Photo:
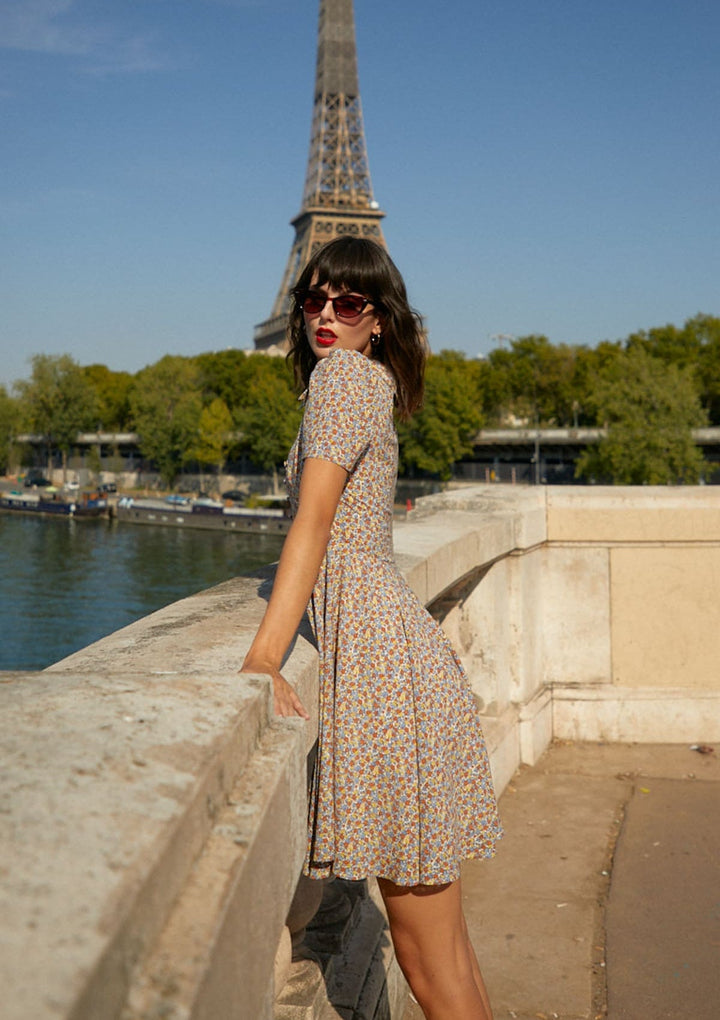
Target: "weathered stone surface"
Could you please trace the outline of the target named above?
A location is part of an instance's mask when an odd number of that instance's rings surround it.
[[[696,743],[720,741],[720,691],[654,687],[630,688],[592,684],[553,685],[553,719],[554,735],[562,739],[616,742],[636,741],[646,743],[662,741]]]
[[[285,724],[269,728],[220,812],[159,939],[136,975],[122,1020],[144,1020],[151,1017],[238,1020],[271,1020],[273,1009],[273,989],[267,978],[274,969],[276,950],[274,933],[283,928],[286,908],[304,853],[304,841],[301,837],[305,814],[305,790],[302,749]],[[282,854],[272,853],[267,849],[282,847]]]
[[[4,874],[0,928],[3,987],[12,990],[5,1016],[21,1020],[68,1015],[81,1001],[100,1002],[105,1016],[115,1016],[126,994],[128,977],[141,955],[156,938],[238,776],[252,758],[260,736],[268,725],[268,688],[265,680],[184,674],[170,676],[45,674],[0,684],[3,771],[0,828]]]
[[[613,650],[612,683],[625,687],[676,687],[701,689],[717,685],[720,659],[720,627],[718,623],[718,607],[720,603],[720,542],[689,547],[676,542],[672,547],[625,547],[611,549],[610,556],[612,609],[611,640]],[[678,534],[686,542],[692,538],[694,522],[689,520],[685,531]],[[720,518],[720,506],[715,512]]]
[[[602,543],[633,542],[677,542],[681,536],[690,541],[720,542],[720,518],[716,493],[712,487],[700,486],[647,486],[635,487],[631,486],[593,487],[553,486],[547,488],[547,537],[550,542],[561,541]]]
[[[605,683],[611,682],[612,670],[610,551],[604,546],[553,545],[544,550],[544,569],[542,585],[543,675],[546,683],[570,683],[574,681]]]

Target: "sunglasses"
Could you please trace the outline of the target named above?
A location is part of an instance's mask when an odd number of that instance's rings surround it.
[[[299,306],[306,314],[313,316],[319,314],[330,300],[335,314],[339,320],[350,320],[359,317],[368,305],[374,304],[371,300],[355,294],[343,294],[334,298],[330,298],[321,291],[310,290],[297,292],[295,296]]]

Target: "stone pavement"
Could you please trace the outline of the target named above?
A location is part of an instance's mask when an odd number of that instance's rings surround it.
[[[534,768],[522,767],[500,799],[506,834],[495,860],[468,862],[463,874],[466,917],[498,1020],[719,1020],[720,1011],[720,748],[705,755],[685,745],[610,745],[555,743]],[[422,1020],[420,1008],[410,1003],[403,1020]]]

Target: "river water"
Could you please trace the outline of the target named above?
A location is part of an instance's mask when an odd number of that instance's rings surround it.
[[[121,524],[104,521],[41,518],[3,513],[0,517],[0,670],[38,670],[159,608],[188,595],[277,560],[282,544],[282,536],[242,534]]]

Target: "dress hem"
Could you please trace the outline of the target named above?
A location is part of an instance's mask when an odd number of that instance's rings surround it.
[[[423,879],[419,878],[408,879],[406,875],[399,876],[397,872],[391,873],[393,869],[362,869],[358,872],[351,869],[336,870],[331,863],[314,866],[304,865],[303,874],[311,880],[327,880],[333,878],[337,878],[349,881],[363,881],[373,878],[381,878],[403,887],[426,886],[438,886],[450,884],[460,878],[461,874],[460,864],[465,861],[474,860],[489,860],[496,856],[497,845],[490,848],[467,854],[462,856],[456,869]],[[498,843],[501,835],[497,836]]]

